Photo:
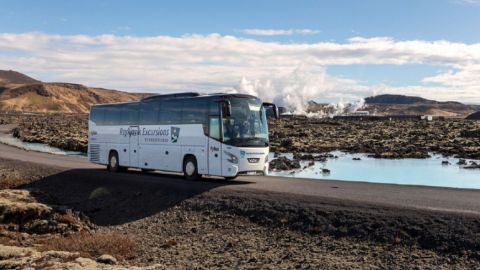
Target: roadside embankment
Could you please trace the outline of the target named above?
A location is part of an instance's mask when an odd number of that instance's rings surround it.
[[[0,159],[0,163],[13,169],[2,176],[12,179],[26,174],[15,171],[36,166],[36,177],[8,186],[13,189],[1,191],[9,201],[4,207],[8,212],[31,213],[14,209],[40,209],[36,215],[27,215],[17,221],[31,216],[35,220],[51,220],[66,231],[53,229],[47,233],[29,230],[23,225],[35,222],[2,222],[10,230],[0,238],[3,246],[19,246],[34,250],[25,253],[31,262],[38,258],[48,258],[49,250],[69,252],[63,260],[74,264],[88,257],[88,263],[97,263],[101,255],[111,255],[121,265],[152,266],[170,269],[187,268],[212,269],[228,268],[249,269],[293,269],[400,269],[423,268],[448,269],[474,269],[480,267],[479,238],[480,222],[476,214],[421,210],[352,200],[348,198],[336,199],[247,188],[250,181],[262,181],[248,178],[228,182],[213,180],[190,182],[178,177],[155,174],[143,174],[137,171],[113,174],[99,169],[64,169],[24,162]],[[9,262],[24,259],[23,254],[0,259]],[[80,230],[64,221],[80,222]],[[61,214],[71,212],[74,216],[62,219]],[[107,266],[101,263],[93,266],[102,269]]]
[[[82,114],[14,114],[12,115],[0,114],[0,124],[16,124],[17,126],[12,131],[13,136],[25,142],[39,143],[43,143],[63,150],[85,152],[87,151],[88,141],[87,133],[88,125],[88,115]]]

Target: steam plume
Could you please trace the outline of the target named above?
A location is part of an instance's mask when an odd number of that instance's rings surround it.
[[[283,107],[295,114],[304,114],[310,117],[322,117],[339,114],[354,112],[364,106],[364,100],[360,99],[350,102],[344,102],[342,97],[338,103],[333,103],[325,107],[325,109],[314,113],[307,113],[309,102],[317,98],[335,96],[335,91],[343,82],[333,79],[327,75],[323,68],[316,68],[315,73],[303,66],[294,70],[291,74],[273,79],[262,79],[250,80],[245,77],[242,78],[238,85],[234,88],[235,92],[248,94],[260,97],[263,101],[269,101]]]

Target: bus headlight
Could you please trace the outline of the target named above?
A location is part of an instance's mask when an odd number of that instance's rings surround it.
[[[227,161],[229,161],[230,163],[237,164],[238,164],[238,157],[231,153],[226,151],[223,152],[227,155],[227,158],[228,156]]]

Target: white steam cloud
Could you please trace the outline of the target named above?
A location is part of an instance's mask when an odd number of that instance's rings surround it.
[[[337,103],[330,104],[325,110],[320,113],[325,116],[330,116],[339,115],[350,114],[355,112],[365,107],[365,99],[361,98],[359,98],[359,99],[347,102],[346,102],[342,99]]]
[[[313,114],[308,112],[309,101],[326,96],[331,97],[339,93],[336,90],[340,84],[348,88],[350,82],[347,80],[338,80],[337,78],[329,77],[323,68],[314,68],[303,65],[297,68],[291,73],[286,76],[273,79],[260,79],[250,80],[245,77],[243,77],[238,85],[234,88],[236,92],[248,94],[260,97],[263,101],[270,101],[287,108],[290,111],[296,114],[306,114],[309,116],[318,116],[316,117],[326,116],[332,113],[337,114],[353,112],[363,107],[364,103],[364,99],[358,99],[345,102],[343,95],[340,99],[340,102],[331,104],[327,107],[328,111],[322,111]]]

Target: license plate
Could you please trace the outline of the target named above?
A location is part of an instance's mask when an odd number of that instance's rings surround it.
[[[258,174],[254,171],[250,171],[252,172],[247,172],[247,175],[254,175]]]

